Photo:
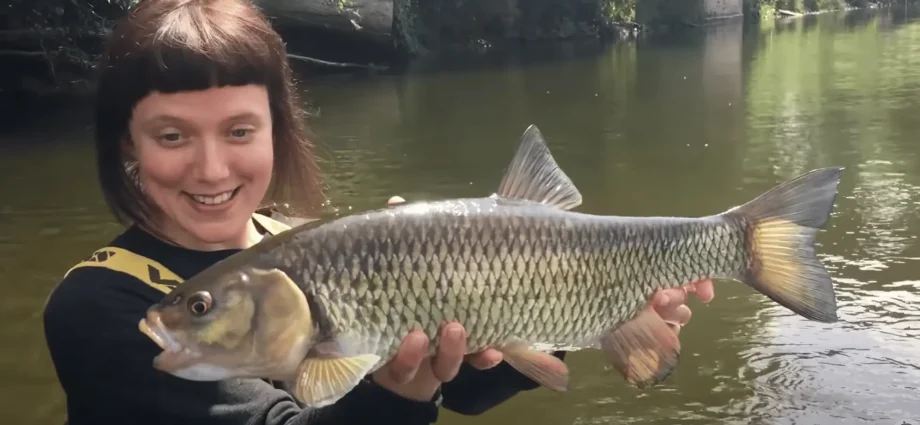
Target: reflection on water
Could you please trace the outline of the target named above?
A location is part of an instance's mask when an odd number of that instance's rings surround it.
[[[918,161],[908,133],[918,124],[897,118],[905,113],[918,113],[915,99],[920,76],[910,63],[920,52],[914,42],[920,33],[918,24],[891,25],[892,15],[884,12],[835,22],[847,30],[828,36],[821,25],[832,20],[798,20],[761,39],[764,47],[784,51],[784,55],[760,55],[752,60],[748,107],[751,154],[748,168],[763,170],[765,160],[772,175],[785,179],[820,165],[841,164],[848,168],[830,230],[820,236],[824,258],[836,279],[842,324],[829,325],[804,322],[779,308],[770,307],[770,343],[753,346],[743,353],[755,375],[757,398],[768,399],[755,412],[781,423],[875,423],[920,417],[920,410],[915,403],[920,373],[920,344],[915,341],[920,317],[920,296],[909,272],[918,252],[915,242],[917,225]]]
[[[920,367],[920,281],[917,277],[920,175],[915,135],[920,132],[920,23],[891,9],[781,21],[768,28],[743,29],[735,24],[708,29],[697,39],[663,40],[609,47],[569,46],[549,54],[529,52],[466,61],[446,72],[421,62],[413,75],[362,80],[333,78],[308,82],[304,92],[313,115],[310,121],[321,151],[332,207],[342,213],[380,207],[395,193],[411,200],[487,195],[493,192],[524,128],[535,122],[546,135],[554,155],[585,196],[582,212],[630,215],[710,215],[751,199],[778,183],[820,166],[847,166],[829,229],[819,235],[820,253],[838,285],[839,324],[808,322],[739,283],[719,283],[712,304],[693,302],[694,320],[682,333],[683,353],[678,371],[660,388],[644,392],[627,385],[593,350],[571,354],[572,389],[564,395],[541,390],[525,394],[475,419],[444,412],[441,424],[604,424],[918,424]],[[5,182],[0,200],[0,268],[8,291],[0,302],[5,319],[0,334],[7,342],[0,351],[0,412],[17,424],[61,423],[64,403],[44,350],[38,313],[49,288],[67,268],[117,233],[95,188],[88,128],[51,115],[41,118],[66,125],[42,125],[4,138],[0,148],[0,174]]]

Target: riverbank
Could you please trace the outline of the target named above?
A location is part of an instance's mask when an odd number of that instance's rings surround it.
[[[514,0],[463,1],[417,0],[254,0],[269,16],[287,42],[291,58],[300,71],[309,75],[344,72],[355,73],[401,73],[418,57],[436,53],[449,56],[452,52],[481,53],[558,40],[591,39],[607,42],[630,40],[645,34],[669,33],[677,29],[695,28],[716,24],[726,18],[739,18],[749,22],[846,9],[886,7],[892,1],[846,0],[740,0],[736,2],[717,0],[529,0],[525,2]],[[92,67],[101,52],[102,43],[113,23],[135,0],[90,0],[80,3],[50,0],[36,3],[18,1],[0,15],[7,28],[0,30],[0,58],[4,63],[0,75],[0,112],[13,111],[29,97],[92,94]]]
[[[879,0],[875,1],[869,0],[745,0],[748,16],[766,19],[792,17],[810,15],[833,12],[896,6],[905,4],[905,0]],[[916,3],[916,0],[906,0],[906,4]]]

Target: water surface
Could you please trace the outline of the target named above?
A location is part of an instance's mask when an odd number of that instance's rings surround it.
[[[846,166],[836,208],[827,230],[819,235],[821,258],[831,271],[839,291],[840,323],[809,323],[736,282],[720,283],[709,306],[692,301],[693,320],[682,334],[683,354],[678,371],[660,388],[642,393],[606,367],[597,351],[570,354],[571,390],[563,395],[540,389],[520,396],[476,419],[443,412],[443,424],[821,424],[920,424],[920,249],[916,242],[920,221],[920,148],[920,22],[895,9],[794,19],[750,31],[729,24],[680,41],[652,41],[604,47],[564,46],[547,53],[486,58],[477,63],[461,61],[437,72],[425,63],[408,76],[306,79],[303,90],[313,116],[309,119],[322,155],[332,207],[346,213],[381,206],[395,193],[411,200],[487,195],[493,192],[524,128],[539,125],[557,159],[585,196],[582,211],[603,214],[658,215],[700,215],[718,212],[748,200],[780,182],[817,167]],[[63,422],[64,398],[50,366],[41,331],[40,313],[46,294],[65,270],[118,233],[95,187],[87,105],[62,105],[0,136],[0,271],[5,295],[0,301],[4,325],[0,327],[0,413],[11,424],[58,424]]]

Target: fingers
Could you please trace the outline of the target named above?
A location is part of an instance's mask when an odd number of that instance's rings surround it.
[[[436,378],[442,382],[447,382],[451,380],[456,376],[463,361],[466,350],[466,336],[464,328],[458,323],[448,323],[442,328],[440,340],[436,355],[432,362],[432,370]]]
[[[682,288],[671,288],[657,291],[653,299],[653,306],[660,313],[663,311],[675,308],[679,305],[684,304],[687,298],[687,292]]]
[[[478,353],[471,354],[466,357],[466,361],[479,370],[489,369],[498,365],[503,359],[502,353],[498,350],[490,348]]]
[[[466,356],[466,335],[464,327],[458,323],[453,322],[445,325],[441,328],[439,345],[434,356],[429,363],[422,364],[428,355],[429,340],[422,331],[412,331],[403,341],[399,350],[392,360],[386,366],[386,379],[396,384],[406,384],[411,381],[420,379],[425,380],[434,379],[440,382],[448,382],[455,378],[464,360],[468,357],[472,365],[479,369],[485,369],[496,366],[502,359],[501,352],[493,349],[487,349],[482,352]],[[425,366],[424,373],[420,373],[421,366]]]
[[[692,293],[701,301],[705,303],[710,302],[714,297],[714,290],[712,280],[702,280],[691,283],[678,288],[671,288],[658,291],[653,297],[652,304],[658,311],[676,308],[678,305],[685,304],[687,300],[687,294]]]
[[[702,280],[688,285],[687,290],[694,293],[694,294],[701,302],[706,303],[710,302],[714,297],[714,288],[712,280]]]
[[[387,203],[387,207],[392,207],[406,202],[407,201],[403,198],[397,195],[390,198]]]
[[[688,294],[692,292],[699,300],[705,303],[711,301],[714,297],[714,291],[712,281],[708,279],[691,283],[678,288],[667,289],[658,291],[654,296],[652,300],[652,305],[656,312],[667,322],[674,332],[679,334],[680,328],[688,323],[692,315],[690,308],[686,305]]]
[[[387,364],[388,377],[393,381],[399,383],[406,383],[414,378],[422,361],[426,357],[428,348],[429,340],[423,332],[419,331],[413,331],[404,338],[399,350],[392,360]]]
[[[659,312],[660,317],[667,322],[672,322],[677,325],[684,326],[690,321],[692,314],[691,309],[686,305],[682,304],[672,308],[670,308]]]
[[[671,330],[675,335],[679,336],[682,326],[676,323],[668,321],[664,322],[668,325]]]

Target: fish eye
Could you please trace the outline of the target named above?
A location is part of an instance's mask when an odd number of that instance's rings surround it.
[[[188,298],[187,305],[190,312],[196,316],[201,316],[207,313],[211,306],[212,300],[210,294],[204,290],[193,294]]]

